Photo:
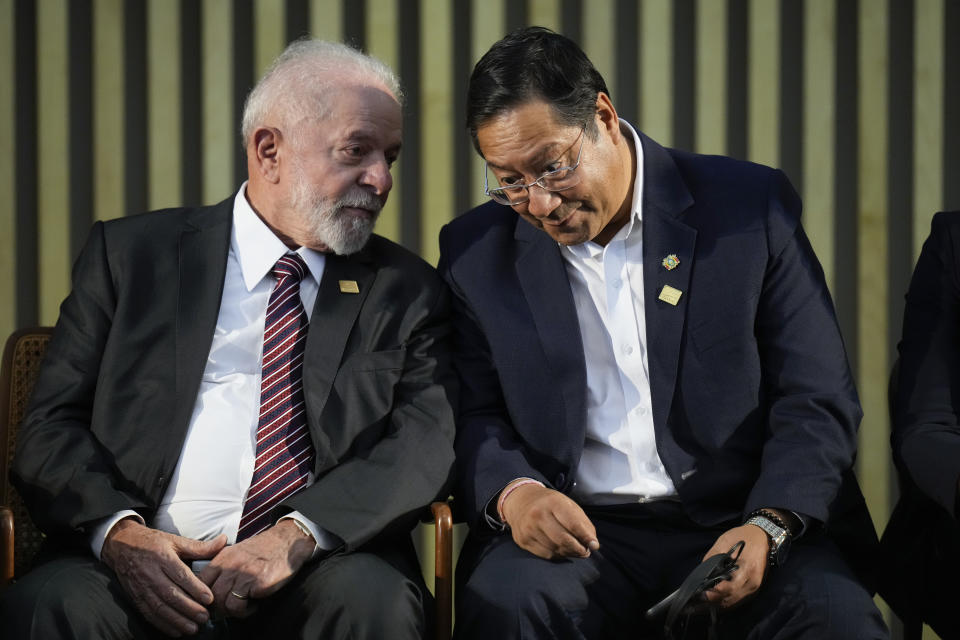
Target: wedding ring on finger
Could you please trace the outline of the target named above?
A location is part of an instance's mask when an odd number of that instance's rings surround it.
[[[240,594],[235,591],[230,591],[230,595],[240,600],[246,600],[250,597],[247,595]]]

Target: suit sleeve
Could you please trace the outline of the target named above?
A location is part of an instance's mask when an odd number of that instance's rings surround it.
[[[407,534],[415,524],[424,506],[436,499],[448,496],[450,471],[453,464],[454,407],[456,390],[449,352],[449,294],[438,278],[433,293],[428,309],[412,312],[421,316],[404,342],[404,362],[399,381],[394,388],[394,399],[386,432],[373,444],[358,447],[314,484],[285,501],[284,505],[300,512],[344,542],[343,551],[352,551],[381,534]]]
[[[924,244],[907,293],[900,353],[899,377],[894,397],[894,420],[892,442],[895,459],[922,492],[956,516],[957,484],[960,477],[960,426],[956,409],[960,401],[960,289],[957,278],[958,265],[957,244],[960,239],[960,213],[941,213],[934,216],[931,234]]]
[[[757,307],[756,330],[768,416],[759,474],[745,505],[745,513],[764,507],[783,508],[827,522],[830,505],[839,492],[843,473],[851,468],[855,456],[857,428],[862,415],[832,303],[821,268],[799,222],[801,202],[782,172],[774,172],[768,193],[768,237],[769,257]]]
[[[538,461],[517,434],[510,419],[489,345],[467,298],[458,286],[451,267],[451,253],[446,241],[449,230],[443,229],[440,236],[441,256],[438,269],[451,288],[453,296],[454,355],[460,386],[460,397],[455,448],[457,456],[455,471],[454,493],[459,512],[463,514],[471,528],[490,528],[485,516],[488,504],[510,481],[522,477],[534,478],[550,488],[551,482],[543,473],[543,461]]]
[[[117,477],[108,455],[90,429],[96,388],[103,351],[111,327],[115,306],[115,290],[108,263],[103,223],[97,222],[73,268],[73,289],[61,306],[60,315],[42,366],[20,431],[11,476],[35,522],[49,535],[80,534],[91,523],[121,510],[141,508],[145,504]]]

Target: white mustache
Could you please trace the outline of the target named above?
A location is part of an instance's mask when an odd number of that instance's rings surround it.
[[[376,197],[364,191],[348,193],[338,200],[335,207],[338,211],[344,208],[359,208],[368,210],[374,213],[379,213],[383,206],[380,200]]]

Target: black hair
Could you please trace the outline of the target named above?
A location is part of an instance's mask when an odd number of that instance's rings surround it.
[[[468,84],[466,121],[476,150],[481,152],[477,141],[477,129],[491,119],[519,105],[532,100],[542,100],[553,106],[559,123],[573,126],[586,125],[588,137],[595,138],[597,130],[593,116],[596,112],[596,100],[600,91],[609,94],[605,81],[582,50],[571,40],[544,27],[532,26],[515,30],[492,46],[474,67]]]

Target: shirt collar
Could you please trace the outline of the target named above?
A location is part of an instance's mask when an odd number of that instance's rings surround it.
[[[234,200],[231,246],[238,261],[246,288],[250,291],[269,274],[276,262],[290,250],[272,231],[253,210],[245,195],[247,182],[243,182]],[[325,255],[307,247],[300,247],[296,251],[305,262],[312,278],[319,286],[319,279],[325,264]]]
[[[636,169],[631,206],[632,210],[629,221],[614,236],[613,240],[626,240],[635,229],[639,231],[642,220],[642,202],[644,170],[642,143],[635,129],[625,119],[619,119],[621,133],[625,136],[629,133],[636,151]],[[565,246],[570,252],[583,258],[595,258],[604,252],[605,247],[592,241],[588,241],[579,245]]]

